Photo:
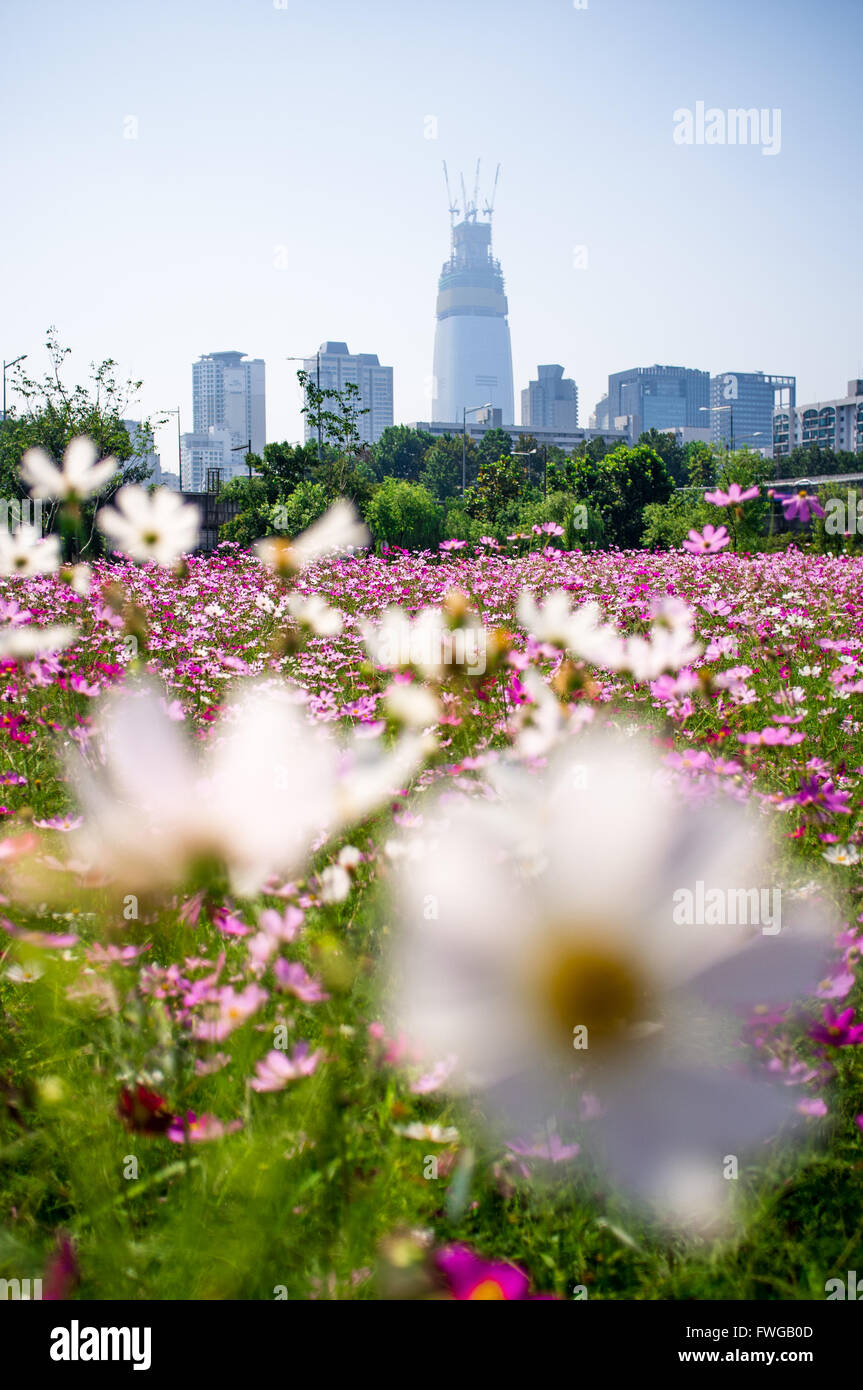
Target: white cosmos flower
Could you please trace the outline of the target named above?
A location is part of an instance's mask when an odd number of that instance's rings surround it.
[[[427,679],[439,680],[455,669],[479,676],[485,671],[487,656],[487,632],[477,614],[464,612],[460,626],[451,629],[442,610],[435,607],[423,608],[413,619],[401,606],[393,605],[384,610],[379,623],[362,623],[362,635],[371,660],[377,666],[391,670],[413,667]]]
[[[427,821],[410,854],[394,860],[401,927],[393,942],[394,1029],[403,1030],[425,1056],[457,1055],[456,1087],[482,1092],[486,1112],[509,1139],[577,1112],[580,1091],[598,1094],[604,1112],[579,1139],[584,1153],[595,1133],[598,1152],[618,1182],[668,1213],[689,1220],[696,1196],[715,1195],[730,1186],[721,1179],[723,1156],[742,1152],[776,1130],[791,1108],[769,1083],[742,1078],[724,1063],[734,1060],[732,1010],[787,1001],[816,987],[829,946],[830,925],[805,933],[786,911],[779,934],[763,935],[760,926],[730,925],[676,925],[676,892],[702,884],[728,892],[763,885],[767,858],[758,829],[736,803],[690,805],[680,802],[651,750],[635,741],[586,734],[569,742],[544,773],[535,776],[512,764],[498,764],[492,779],[499,798],[448,799]],[[673,1178],[683,1167],[689,1175],[676,1203]]]
[[[859,850],[852,844],[834,844],[823,852],[823,858],[833,864],[849,866],[856,865],[860,859]]]
[[[400,682],[393,682],[384,691],[384,703],[387,714],[399,723],[422,730],[438,722],[442,712],[440,703],[431,691],[424,685]]]
[[[83,828],[70,838],[70,859],[94,866],[132,891],[161,890],[179,883],[205,860],[226,866],[234,892],[252,895],[274,874],[296,872],[323,831],[336,833],[368,814],[417,770],[422,752],[417,740],[397,742],[390,750],[372,749],[368,743],[345,749],[325,727],[310,724],[301,707],[301,693],[279,681],[239,685],[202,751],[166,713],[161,692],[150,686],[127,687],[108,696],[97,720],[102,761],[86,763],[80,755],[70,760],[70,776],[85,818]]]
[[[27,577],[35,574],[55,572],[59,568],[60,558],[59,536],[50,535],[43,538],[35,527],[25,524],[18,527],[13,535],[0,529],[0,576],[20,575]]]
[[[100,491],[121,467],[114,456],[108,456],[99,461],[97,448],[90,439],[79,435],[71,441],[65,450],[62,470],[57,468],[46,452],[38,447],[27,450],[21,461],[21,475],[33,498],[80,499]]]
[[[303,595],[294,590],[290,593],[287,600],[287,608],[293,618],[302,626],[307,627],[316,635],[330,637],[341,634],[343,623],[342,615],[339,610],[328,605],[319,594]]]
[[[129,484],[120,488],[114,499],[116,506],[100,509],[96,519],[99,527],[115,544],[116,548],[138,561],[154,560],[163,567],[169,567],[182,555],[193,549],[197,541],[200,523],[200,509],[195,505],[187,505],[177,493],[165,488],[158,488],[151,494],[141,487]]]
[[[289,540],[283,537],[274,536],[258,542],[256,546],[257,554],[264,564],[282,573],[302,571],[316,561],[331,554],[363,547],[369,543],[369,533],[352,503],[344,499],[338,499],[328,511],[298,536]]]
[[[74,626],[54,624],[39,627],[34,623],[18,625],[10,625],[0,628],[0,659],[26,660],[44,653],[61,651],[73,643],[79,635],[78,631]]]
[[[613,670],[618,668],[622,657],[623,639],[613,626],[601,623],[601,611],[597,602],[589,602],[575,611],[571,611],[569,595],[563,590],[553,590],[546,597],[542,605],[538,605],[531,592],[524,588],[519,597],[517,611],[518,620],[537,640],[558,645],[580,658],[594,665]]]

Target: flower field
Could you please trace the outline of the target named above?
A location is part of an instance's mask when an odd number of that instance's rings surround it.
[[[231,544],[171,566],[117,555],[83,575],[7,565],[0,602],[2,793],[0,996],[0,1277],[43,1277],[45,1297],[111,1299],[431,1298],[814,1299],[861,1254],[863,1130],[859,958],[863,655],[862,562],[792,549],[765,555],[541,550],[513,557],[492,542],[433,553],[300,553],[301,541],[251,553]]]

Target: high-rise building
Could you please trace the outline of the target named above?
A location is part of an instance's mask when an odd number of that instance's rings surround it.
[[[848,382],[846,395],[841,398],[798,406],[778,406],[773,417],[773,457],[780,459],[797,447],[814,447],[863,454],[863,379],[853,379]]]
[[[530,382],[527,388],[521,391],[521,426],[562,431],[571,431],[578,428],[578,393],[575,380],[563,378],[563,366],[556,364],[538,365],[538,379]]]
[[[161,485],[162,481],[160,456],[155,450],[153,433],[149,428],[145,430],[142,422],[124,418],[122,422],[132,446],[135,463],[147,466],[148,474],[144,480],[145,484]]]
[[[375,443],[385,429],[393,425],[393,368],[381,365],[376,354],[350,354],[346,343],[338,341],[325,341],[320,348],[320,386],[322,390],[329,389],[343,390],[349,382],[359,386],[360,409],[368,412],[359,416],[357,423],[360,438],[367,443]],[[318,357],[304,360],[304,368],[311,378],[316,381]],[[307,443],[315,432],[306,415],[304,431]]]
[[[514,398],[508,306],[500,263],[492,254],[491,225],[494,197],[483,209],[485,220],[479,220],[478,177],[472,200],[463,193],[462,221],[455,220],[461,210],[450,201],[451,227],[451,251],[440,275],[436,308],[432,421],[449,422],[463,419],[463,411],[487,404],[500,410],[504,426],[514,425]]]
[[[231,351],[206,354],[193,364],[193,433],[204,436],[210,428],[227,429],[231,436],[231,448],[236,450],[231,463],[228,459],[225,465],[230,473],[243,471],[243,451],[251,440],[252,452],[261,455],[266,441],[265,394],[265,362],[260,359],[246,359],[242,352]]]
[[[240,451],[233,453],[232,434],[226,427],[211,426],[206,430],[181,434],[180,447],[180,487],[183,492],[196,493],[213,490],[217,482],[225,482],[236,476],[245,476],[244,453]]]
[[[596,406],[596,424],[599,429],[626,430],[634,443],[643,432],[654,428],[660,431],[681,427],[704,427],[708,417],[700,411],[709,408],[710,377],[708,372],[684,367],[654,365],[609,375],[608,395]]]
[[[774,410],[779,406],[794,407],[796,399],[796,378],[792,376],[775,376],[762,373],[727,372],[712,377],[710,387],[710,423],[712,444],[738,448],[747,447],[772,453]]]

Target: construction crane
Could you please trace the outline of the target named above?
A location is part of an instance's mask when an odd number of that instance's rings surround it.
[[[445,159],[443,163],[450,217],[451,217],[451,225],[454,225],[455,216],[459,213],[459,206],[453,202],[449,183],[447,165]]]
[[[491,199],[485,203],[483,210],[484,214],[491,220],[493,214],[496,192],[501,165],[498,163],[495,175]]]

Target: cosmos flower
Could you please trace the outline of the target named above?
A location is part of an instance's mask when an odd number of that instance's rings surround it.
[[[732,482],[726,492],[718,488],[711,492],[706,492],[703,497],[707,502],[720,507],[732,505],[737,505],[760,496],[760,488],[756,485],[743,489],[739,483]]]
[[[58,469],[45,451],[38,447],[27,450],[21,461],[21,475],[33,498],[52,498],[68,501],[77,501],[101,490],[120,468],[118,461],[110,455],[97,462],[98,452],[92,441],[84,436],[78,436],[71,441],[65,450],[62,469]]]
[[[823,858],[832,864],[848,866],[856,865],[860,860],[859,850],[852,844],[836,844],[823,851]]]
[[[46,653],[55,653],[63,650],[75,642],[79,635],[77,629],[69,625],[51,624],[40,626],[35,623],[27,623],[19,625],[10,625],[0,628],[0,659],[19,661],[25,661]]]
[[[183,1143],[187,1142],[196,1143],[217,1140],[237,1131],[243,1127],[243,1121],[238,1119],[226,1124],[210,1114],[197,1115],[194,1111],[188,1110],[185,1116],[175,1116],[166,1132],[166,1137],[174,1143]]]
[[[165,713],[160,690],[148,684],[130,685],[107,696],[99,713],[96,756],[69,756],[70,774],[84,818],[83,828],[69,836],[69,858],[97,866],[106,876],[123,882],[126,891],[159,891],[179,884],[196,865],[224,865],[234,892],[249,896],[273,875],[298,869],[317,837],[327,829],[334,833],[368,814],[415,772],[424,753],[418,739],[400,739],[388,749],[361,743],[340,744],[324,727],[310,725],[298,701],[298,693],[279,681],[238,684],[202,754],[182,728]]]
[[[532,775],[511,765],[488,773],[498,799],[470,798],[437,806],[437,818],[417,851],[399,868],[397,900],[401,922],[390,960],[396,994],[394,1026],[430,1057],[454,1052],[459,1061],[450,1088],[482,1094],[485,1111],[506,1140],[546,1126],[552,1116],[578,1108],[571,1073],[601,1100],[602,1112],[584,1143],[598,1146],[607,1172],[663,1214],[698,1223],[714,1217],[723,1207],[722,1154],[746,1150],[777,1129],[790,1112],[786,1099],[765,1082],[736,1075],[719,1019],[755,1003],[784,1002],[815,986],[827,948],[827,933],[814,923],[805,931],[786,911],[780,935],[763,936],[756,925],[674,925],[672,903],[679,888],[700,881],[732,888],[761,883],[767,853],[756,826],[735,803],[693,805],[677,799],[654,755],[636,740],[584,735],[567,743],[545,772]]]
[[[200,509],[195,505],[186,504],[178,494],[166,488],[157,488],[151,493],[137,485],[124,485],[114,496],[115,506],[103,508],[96,515],[97,526],[115,543],[116,548],[139,562],[153,561],[167,569],[182,555],[193,549],[197,542],[201,517]]]
[[[824,1006],[823,1023],[812,1025],[808,1034],[815,1040],[836,1047],[854,1046],[863,1042],[863,1024],[854,1024],[854,1008],[847,1008],[838,1016],[830,1004]]]
[[[327,637],[337,636],[342,630],[343,624],[342,614],[336,609],[327,604],[318,594],[303,595],[294,590],[288,597],[287,606],[291,615],[300,625],[309,629],[316,635]]]
[[[785,495],[773,491],[769,494],[782,504],[785,521],[798,520],[804,525],[808,523],[812,514],[824,519],[825,511],[817,497],[807,494],[804,489],[795,494]]]
[[[529,1293],[529,1278],[520,1268],[508,1262],[487,1260],[471,1251],[465,1244],[453,1244],[437,1252],[435,1256],[435,1264],[445,1280],[452,1299],[459,1301],[507,1301],[530,1300],[540,1297]]]
[[[716,528],[710,524],[706,524],[702,534],[692,527],[689,532],[689,538],[683,541],[683,548],[693,554],[711,554],[716,553],[729,544],[731,539],[724,525]]]
[[[324,1057],[324,1051],[320,1049],[310,1053],[308,1043],[300,1042],[290,1056],[284,1052],[274,1049],[267,1053],[266,1057],[256,1064],[256,1075],[250,1082],[252,1089],[259,1092],[271,1092],[281,1090],[290,1082],[313,1074]]]
[[[0,529],[0,575],[7,576],[17,575],[26,577],[42,573],[52,573],[58,570],[60,562],[60,541],[57,535],[42,536],[34,526],[20,525],[13,534]]]
[[[284,537],[273,536],[257,543],[256,552],[264,564],[282,574],[293,574],[303,570],[324,557],[340,551],[349,551],[367,546],[370,538],[366,527],[359,517],[352,503],[340,498],[328,511],[299,536],[289,540]]]
[[[623,642],[621,636],[613,626],[601,622],[601,611],[597,603],[591,602],[574,611],[570,610],[570,596],[562,589],[552,590],[539,606],[530,590],[525,588],[520,592],[517,608],[518,619],[522,626],[540,642],[552,642],[591,664],[609,669],[619,669],[623,659]]]

